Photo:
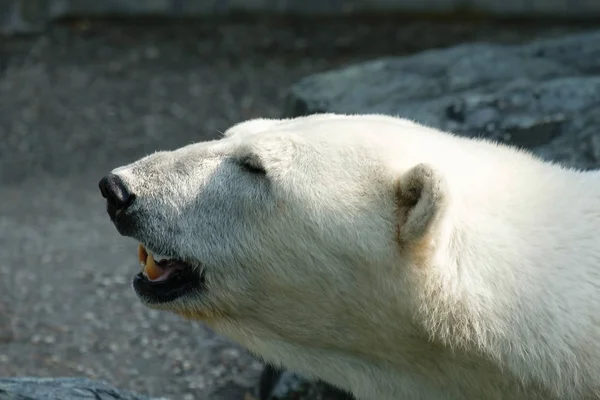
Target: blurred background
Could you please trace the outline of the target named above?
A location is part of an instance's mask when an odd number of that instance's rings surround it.
[[[278,382],[263,380],[266,390],[260,397],[257,390],[264,366],[242,349],[201,325],[142,307],[130,287],[131,276],[137,272],[136,243],[120,237],[108,219],[97,185],[100,178],[113,168],[152,152],[215,138],[235,122],[255,117],[281,117],[328,111],[360,113],[377,112],[403,116],[469,136],[485,135],[531,149],[543,157],[581,168],[597,168],[600,158],[600,23],[600,1],[594,0],[163,0],[5,0],[0,2],[0,400],[19,394],[31,399],[93,399],[140,399],[150,396],[179,400],[202,399],[250,400],[255,398],[306,399],[338,398],[324,386],[286,375]],[[92,379],[67,381],[19,378],[25,376],[42,378],[75,377]]]

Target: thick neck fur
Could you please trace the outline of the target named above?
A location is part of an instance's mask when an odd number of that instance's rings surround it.
[[[465,355],[486,359],[530,390],[540,387],[548,389],[547,398],[600,398],[600,374],[591,360],[600,358],[600,316],[600,288],[597,284],[600,271],[600,237],[596,234],[600,224],[600,214],[597,202],[600,197],[600,175],[595,172],[575,172],[533,160],[527,154],[513,153],[513,164],[507,165],[505,153],[500,164],[494,154],[483,154],[476,164],[481,167],[471,171],[459,168],[446,168],[451,173],[459,173],[462,187],[453,186],[452,203],[435,254],[423,268],[415,269],[413,277],[418,312],[417,320],[431,336],[433,341]],[[491,191],[489,181],[496,182]]]

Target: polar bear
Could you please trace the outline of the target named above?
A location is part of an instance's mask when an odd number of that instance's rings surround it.
[[[132,281],[140,300],[149,307],[170,311],[190,319],[202,321],[269,362],[348,390],[361,400],[446,399],[600,399],[600,172],[572,170],[537,158],[528,152],[481,139],[470,139],[439,131],[405,119],[379,115],[324,114],[288,119],[256,119],[234,125],[219,139],[152,154],[113,171],[99,182],[109,215],[119,233],[140,241],[139,256],[142,270]]]

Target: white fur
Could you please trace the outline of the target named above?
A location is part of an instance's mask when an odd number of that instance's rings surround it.
[[[117,170],[137,197],[136,201],[147,228],[133,235],[152,249],[204,263],[209,287],[204,293],[161,306],[189,317],[199,318],[270,362],[322,379],[353,392],[360,400],[432,399],[600,399],[600,173],[576,171],[542,161],[525,152],[485,141],[461,138],[397,118],[373,115],[351,116],[329,114],[284,120],[253,120],[233,126],[221,140],[187,146],[174,152],[160,152]],[[227,160],[251,157],[266,167],[267,178],[256,177]]]

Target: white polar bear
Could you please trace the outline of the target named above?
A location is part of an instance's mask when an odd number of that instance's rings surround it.
[[[462,138],[401,119],[383,116],[326,114],[285,120],[252,120],[231,127],[220,140],[190,145],[171,152],[158,152],[112,172],[99,183],[117,231],[142,243],[138,252],[143,269],[134,279],[133,287],[146,305],[203,321],[270,362],[323,380],[350,391],[361,400],[441,399],[600,399],[600,173],[571,170],[536,158],[529,153],[486,141]]]

